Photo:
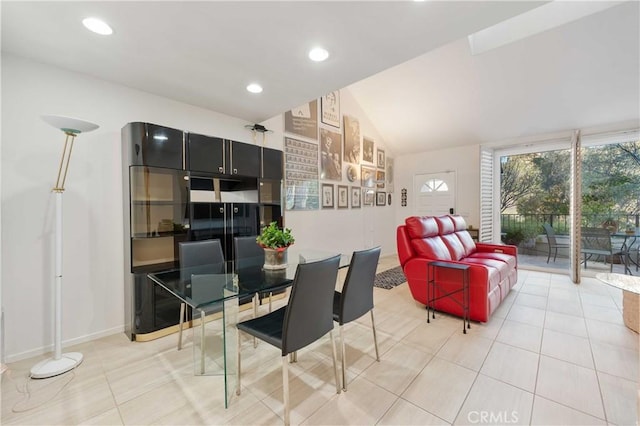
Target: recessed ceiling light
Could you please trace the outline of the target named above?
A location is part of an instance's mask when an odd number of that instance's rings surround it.
[[[261,93],[263,90],[262,86],[256,83],[250,83],[246,88],[246,90],[252,93]]]
[[[326,49],[319,47],[318,47],[311,49],[308,56],[312,61],[319,62],[326,60],[329,56],[329,52]]]
[[[91,31],[98,34],[103,35],[112,35],[113,31],[110,26],[103,21],[97,18],[89,17],[90,18],[85,18],[82,22],[85,27]]]

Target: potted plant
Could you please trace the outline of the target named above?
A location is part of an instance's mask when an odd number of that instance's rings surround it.
[[[264,269],[282,269],[287,267],[287,250],[289,246],[293,244],[295,240],[289,228],[282,229],[278,227],[277,222],[274,221],[264,228],[261,233],[256,239],[257,244],[261,246],[265,251],[265,260]]]

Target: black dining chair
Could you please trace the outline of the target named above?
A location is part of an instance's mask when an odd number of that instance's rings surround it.
[[[217,239],[209,240],[180,242],[178,246],[179,250],[180,274],[181,281],[185,283],[190,283],[193,275],[218,274],[223,274],[225,271],[225,262],[220,241]],[[186,304],[181,302],[180,312],[178,346],[179,351],[182,347],[182,339],[183,325],[186,313]]]
[[[287,305],[263,316],[237,323],[237,329],[262,340],[276,347],[281,350],[282,360],[284,411],[284,421],[286,425],[290,423],[288,364],[287,356],[303,348],[329,333],[332,346],[333,362],[337,394],[341,391],[338,374],[335,343],[332,331],[333,327],[332,305],[333,297],[340,259],[339,255],[315,262],[298,264]],[[237,335],[237,361],[238,375],[236,393],[240,396],[241,384],[241,344],[240,333]]]
[[[381,248],[376,247],[360,251],[354,251],[343,287],[341,292],[335,291],[333,303],[333,320],[339,323],[342,369],[342,384],[343,390],[347,391],[346,364],[346,355],[344,339],[343,325],[359,318],[370,311],[376,358],[379,362],[379,355],[373,310],[373,289]]]
[[[571,247],[568,243],[558,243],[554,229],[550,224],[545,223],[543,226],[547,237],[548,245],[548,252],[547,263],[549,263],[550,258],[552,249],[554,252],[554,257],[553,259],[555,264],[558,251],[559,248],[568,249]]]

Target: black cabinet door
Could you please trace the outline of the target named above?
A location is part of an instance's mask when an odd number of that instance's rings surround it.
[[[279,180],[283,179],[283,155],[282,151],[277,150],[268,148],[262,148],[262,178],[268,179]]]
[[[225,141],[220,138],[188,133],[188,154],[187,169],[191,171],[215,173],[220,174],[230,174],[226,169],[225,152]]]
[[[231,168],[226,174],[235,175],[250,177],[260,177],[260,161],[261,155],[259,146],[233,141],[227,141],[230,145],[229,155]]]
[[[127,124],[122,131],[123,142],[129,146],[123,148],[131,150],[131,165],[143,165],[157,167],[176,169],[183,169],[183,141],[184,133],[180,130],[169,128],[147,123],[135,122]]]
[[[224,247],[226,226],[225,204],[221,203],[191,203],[191,215],[190,234],[191,240],[220,239],[222,247]]]

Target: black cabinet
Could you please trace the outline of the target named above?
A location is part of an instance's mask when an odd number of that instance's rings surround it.
[[[187,138],[188,154],[187,165],[187,169],[191,171],[233,176],[256,177],[260,177],[260,168],[261,158],[259,146],[228,140],[220,138],[188,133]]]
[[[261,177],[265,179],[278,180],[282,180],[283,176],[283,155],[282,151],[277,150],[268,148],[262,148],[262,173]]]
[[[260,165],[261,159],[259,146],[233,141],[227,141],[229,145],[229,168],[226,174],[250,177],[260,177]]]
[[[188,132],[187,137],[188,154],[187,169],[191,171],[208,173],[225,174],[227,157],[225,153],[225,142],[222,138],[206,136]]]
[[[275,220],[282,226],[282,211],[281,207],[283,160],[282,152],[245,143],[182,131],[152,124],[128,123],[122,130],[123,209],[124,231],[125,332],[130,339],[141,341],[153,339],[177,329],[180,305],[177,299],[148,279],[146,274],[179,267],[178,246],[181,241],[220,239],[226,261],[232,261],[234,256],[234,236],[256,236],[262,227]]]
[[[177,169],[183,169],[184,165],[183,161],[184,155],[184,133],[183,131],[148,123],[133,122],[128,124],[122,129],[123,151],[126,150],[125,156],[130,159],[127,165],[144,165],[158,167]]]

